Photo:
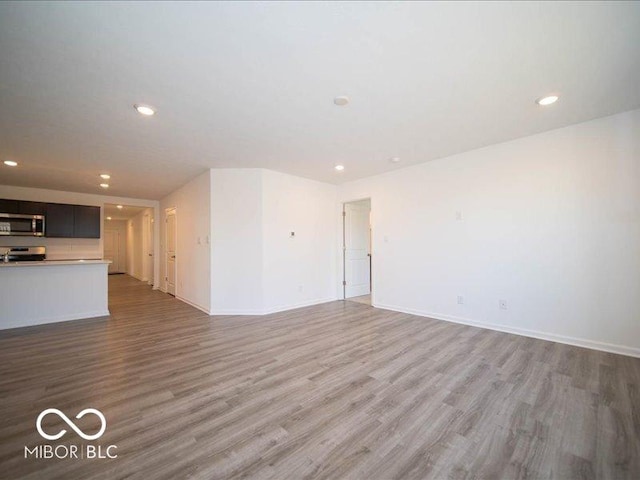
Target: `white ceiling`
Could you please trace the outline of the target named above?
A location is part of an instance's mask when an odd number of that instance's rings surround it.
[[[128,220],[135,217],[143,211],[149,207],[139,207],[135,206],[123,205],[123,209],[118,209],[116,204],[104,204],[104,218],[106,222],[108,216],[113,220]]]
[[[210,167],[263,167],[329,182],[338,183],[591,119],[640,107],[640,2],[616,3],[541,2],[447,3],[210,2],[194,3],[0,2],[0,158],[20,161],[19,168],[0,167],[0,183],[143,198],[158,199]],[[545,109],[534,104],[534,99],[549,92],[560,92],[560,102]],[[158,115],[146,119],[131,108],[136,101],[157,106]],[[106,192],[98,188],[98,172],[112,173],[111,188]],[[348,95],[352,102],[344,108],[332,105],[336,95]],[[403,159],[397,166],[387,160],[395,155]],[[340,174],[332,167],[338,162],[346,165]]]

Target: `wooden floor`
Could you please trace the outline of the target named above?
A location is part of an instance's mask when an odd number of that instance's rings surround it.
[[[372,295],[369,294],[365,295],[353,297],[347,299],[345,300],[355,302],[367,305],[371,305],[371,296]]]
[[[290,479],[561,478],[640,479],[640,360],[626,357],[377,309],[353,302],[340,301],[262,317],[210,317],[127,276],[110,276],[111,318],[0,332],[0,477],[14,479],[106,479],[255,478]],[[72,430],[56,442],[45,442],[34,429],[37,415],[46,408],[59,408],[71,418],[89,406],[103,411],[109,425],[97,444],[117,444],[118,459],[48,460],[24,459],[24,447],[47,443],[84,443]],[[66,426],[61,422],[45,427],[53,433]],[[86,433],[98,427],[76,421]]]

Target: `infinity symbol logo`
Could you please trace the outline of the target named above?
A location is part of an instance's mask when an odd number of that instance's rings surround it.
[[[53,408],[49,408],[41,412],[37,419],[36,424],[37,429],[41,436],[48,440],[56,440],[62,437],[67,431],[64,429],[54,435],[50,435],[44,432],[41,424],[44,417],[49,414],[56,414],[81,437],[86,440],[95,440],[102,436],[106,428],[106,419],[102,413],[98,410],[93,408],[88,408],[81,411],[75,418],[79,419],[90,413],[97,415],[101,422],[101,427],[97,434],[91,435],[87,435],[82,432],[64,413],[57,409]]]

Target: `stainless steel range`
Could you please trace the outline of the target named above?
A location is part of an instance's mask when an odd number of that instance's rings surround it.
[[[8,246],[4,247],[0,246],[0,261],[9,262],[42,261],[46,259],[46,250],[44,246],[27,247],[25,246]]]

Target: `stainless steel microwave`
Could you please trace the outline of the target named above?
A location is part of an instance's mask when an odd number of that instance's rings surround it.
[[[45,217],[42,215],[34,215],[14,214],[0,213],[0,235],[7,236],[44,236],[45,230]]]

